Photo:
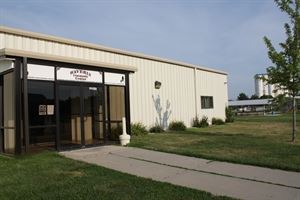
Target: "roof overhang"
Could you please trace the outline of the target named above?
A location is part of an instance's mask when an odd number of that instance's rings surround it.
[[[55,55],[39,53],[13,49],[5,48],[4,49],[0,49],[0,57],[3,56],[10,56],[25,57],[37,59],[53,61],[68,63],[84,65],[91,66],[107,68],[114,69],[122,70],[126,71],[135,72],[137,71],[137,68],[135,67],[123,65],[114,64],[89,60],[84,59],[80,59],[71,57],[67,57]]]

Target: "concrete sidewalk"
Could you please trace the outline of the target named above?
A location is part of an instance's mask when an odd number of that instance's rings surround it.
[[[111,146],[104,146],[100,147],[77,150],[65,152],[61,152],[61,154],[73,159],[95,164],[123,172],[155,180],[206,191],[216,195],[223,195],[243,199],[294,199],[292,200],[300,199],[300,173],[294,172],[290,172],[259,167],[228,163],[177,155],[129,147]]]

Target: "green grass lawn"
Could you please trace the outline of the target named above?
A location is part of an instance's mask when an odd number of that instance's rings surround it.
[[[191,128],[183,132],[171,132],[147,135],[143,136],[133,137],[130,146],[179,154],[209,159],[269,167],[294,171],[300,171],[300,135],[295,144],[290,144],[291,134],[291,115],[281,115],[279,116],[255,116],[241,117],[237,118],[235,122],[224,125],[212,126],[205,128]],[[298,130],[300,130],[300,115],[298,115]]]
[[[111,170],[105,168],[68,159],[53,152],[46,152],[34,155],[29,155],[18,157],[10,157],[0,156],[0,200],[13,199],[64,199],[62,200],[71,199],[73,200],[78,199],[107,199],[111,200],[120,199],[124,200],[129,199],[151,199],[155,200],[160,199],[183,199],[230,199],[225,197],[217,197],[205,192],[172,185],[130,175]]]

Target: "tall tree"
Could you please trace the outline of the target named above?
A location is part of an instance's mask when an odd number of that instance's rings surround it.
[[[292,142],[294,142],[296,138],[296,103],[295,96],[299,93],[300,89],[300,47],[300,28],[300,21],[299,12],[300,0],[275,0],[275,2],[282,12],[286,13],[289,17],[290,21],[289,23],[285,23],[284,26],[287,38],[284,42],[280,43],[281,51],[277,51],[274,47],[270,40],[266,37],[264,37],[264,41],[268,49],[268,55],[273,64],[273,66],[268,67],[267,70],[268,75],[267,82],[271,84],[275,84],[279,87],[276,88],[282,90],[293,99],[293,121],[292,138]]]

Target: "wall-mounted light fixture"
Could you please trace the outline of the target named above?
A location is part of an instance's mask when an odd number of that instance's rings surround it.
[[[157,81],[155,81],[155,89],[160,89],[161,85],[161,82]]]

